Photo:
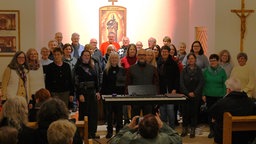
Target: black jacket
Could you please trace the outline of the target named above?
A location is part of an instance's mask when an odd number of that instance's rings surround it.
[[[223,125],[223,116],[224,112],[229,112],[234,116],[240,116],[255,115],[256,113],[256,107],[252,100],[253,99],[248,98],[247,94],[244,92],[237,92],[233,91],[212,106],[209,110],[210,113],[215,120],[216,124],[215,131],[216,129],[214,141],[218,143],[222,143]],[[232,143],[235,144],[248,143],[246,142],[254,138],[256,133],[254,132],[233,132],[232,137]]]

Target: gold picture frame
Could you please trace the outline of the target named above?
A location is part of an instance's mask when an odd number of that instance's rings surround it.
[[[19,10],[0,10],[0,56],[13,56],[16,52],[20,50],[20,14]]]
[[[120,42],[125,35],[126,37],[126,8],[121,6],[117,6],[111,5],[113,6],[106,6],[100,7],[99,12],[99,44],[100,46],[102,42],[108,41],[108,37],[107,37],[109,32],[114,32],[116,35],[116,42]]]

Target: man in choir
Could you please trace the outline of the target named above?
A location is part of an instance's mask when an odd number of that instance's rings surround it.
[[[155,38],[151,37],[148,39],[148,48],[146,49],[152,49],[153,50],[156,45],[156,41],[157,42]]]
[[[136,42],[136,46],[137,50],[143,49],[143,45],[141,41],[137,41],[139,42]]]
[[[63,48],[64,44],[62,43],[63,37],[62,33],[61,32],[57,32],[56,34],[55,32],[55,39],[58,43],[58,47]]]
[[[111,44],[115,46],[116,47],[116,51],[118,51],[120,47],[120,45],[116,42],[115,41],[115,33],[113,32],[109,32],[108,37],[108,41],[105,42],[101,44],[100,49],[102,53],[102,55],[105,55],[106,53],[107,47]]]
[[[84,46],[79,43],[80,37],[81,36],[77,33],[73,33],[71,37],[71,39],[72,43],[71,43],[73,50],[72,54],[73,56],[74,57],[78,59],[80,57],[81,53],[84,49]]]
[[[128,69],[127,76],[127,85],[155,85],[158,90],[159,79],[158,75],[157,70],[153,65],[149,64],[146,63],[146,50],[142,49],[137,52],[137,59],[138,57],[137,63],[133,65]],[[152,112],[152,106],[150,105],[133,105],[132,108],[132,116],[139,115],[140,115],[140,110],[143,110],[143,116]]]
[[[91,40],[90,38],[90,43],[89,44],[91,45],[92,49],[92,57],[97,59],[101,66],[103,72],[104,65],[102,53],[97,47],[97,39],[93,38]]]
[[[52,41],[51,39],[48,43],[48,47],[50,51],[50,53],[48,57],[50,60],[54,60],[53,53],[53,51],[58,45],[57,41],[54,39]]]
[[[126,57],[126,54],[128,47],[130,43],[130,41],[128,37],[123,37],[123,41],[122,39],[123,45],[122,46],[118,51],[118,53],[121,60],[125,55]]]

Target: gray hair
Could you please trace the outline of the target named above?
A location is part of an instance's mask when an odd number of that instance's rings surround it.
[[[225,84],[227,88],[228,88],[232,91],[241,91],[241,85],[240,80],[236,78],[231,77],[227,80],[226,80]]]
[[[6,118],[7,120],[8,126],[10,126],[14,127],[19,130],[19,128],[20,130],[22,125],[26,125],[28,121],[28,106],[27,102],[25,98],[20,96],[15,96],[10,98],[4,103],[2,111],[2,115],[0,119]]]

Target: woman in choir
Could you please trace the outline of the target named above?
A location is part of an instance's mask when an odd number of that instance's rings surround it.
[[[129,44],[126,54],[126,56],[121,59],[121,65],[126,71],[127,72],[131,65],[134,65],[137,61],[137,49],[135,44]],[[127,105],[124,105],[123,107],[124,123],[124,124],[129,123],[128,111],[132,110],[131,109],[131,107]]]
[[[242,52],[237,55],[237,60],[239,65],[234,67],[231,73],[230,77],[233,77],[239,79],[241,83],[242,91],[246,92],[248,96],[248,97],[256,99],[253,97],[253,93],[255,86],[255,73],[253,69],[253,68],[246,64],[248,59],[248,57],[246,53],[244,53]]]
[[[77,61],[77,59],[76,58],[72,56],[72,50],[73,52],[72,45],[68,43],[66,44],[64,44],[62,50],[63,48],[63,61],[69,64],[71,72],[71,77],[74,84],[74,68]],[[76,111],[76,100],[75,98],[73,102],[69,102],[68,107],[68,108],[73,110]],[[75,95],[75,94],[76,93],[72,94]]]
[[[146,52],[146,62],[149,64],[154,65],[152,66],[157,67],[156,59],[155,58],[155,54],[153,50],[151,49],[147,49]]]
[[[120,61],[118,53],[114,52],[112,52],[109,57],[109,59],[106,65],[103,76],[103,82],[101,92],[102,95],[123,95],[125,91],[125,87],[126,75],[124,68],[123,69],[120,65]],[[116,121],[116,135],[122,127],[122,105],[116,104],[111,104],[113,105],[108,105],[107,110],[107,125],[108,123],[107,129],[107,133],[106,138],[111,138],[113,134],[113,117],[112,113],[114,113],[114,118]]]
[[[46,69],[45,80],[46,87],[51,93],[52,97],[57,97],[61,99],[68,107],[68,104],[69,102],[73,102],[74,94],[74,88],[72,79],[71,74],[70,65],[64,62],[63,61],[63,52],[61,48],[56,48],[53,50],[54,62],[48,65]]]
[[[155,55],[156,63],[158,60],[161,56],[161,49],[159,45],[155,45],[155,47],[153,48]]]
[[[104,62],[103,66],[105,67],[101,68],[104,70],[108,60],[109,56],[111,52],[116,52],[116,49],[114,45],[110,44],[107,48],[107,52],[106,53],[103,57],[103,64]]]
[[[220,61],[220,66],[225,70],[227,77],[228,79],[229,77],[231,72],[234,66],[232,60],[231,61],[231,56],[228,50],[223,50],[219,53]]]
[[[170,44],[170,54],[173,60],[178,64],[179,70],[181,72],[183,68],[183,66],[181,62],[179,60],[177,56],[177,50],[175,46],[176,45]]]
[[[41,57],[40,61],[43,66],[47,65],[53,62],[53,61],[48,58],[50,54],[50,50],[46,47],[42,47],[41,50]]]
[[[186,44],[183,42],[182,41],[179,45],[179,49],[177,53],[179,54],[177,54],[180,62],[182,63],[183,60],[186,55],[187,55],[186,50]]]
[[[188,129],[189,125],[191,127],[190,136],[191,138],[195,137],[195,129],[197,124],[198,112],[199,107],[202,94],[203,85],[204,83],[202,71],[196,64],[196,57],[194,53],[191,53],[187,55],[188,65],[182,70],[180,80],[180,85],[181,93],[185,94],[188,98],[185,104],[183,105],[182,110],[183,119],[181,136],[183,137],[187,135],[188,133]]]
[[[192,44],[190,52],[194,53],[196,56],[197,57],[196,62],[197,66],[199,66],[202,70],[208,67],[209,66],[209,62],[207,57],[204,53],[203,47],[202,46],[200,42],[198,41],[194,41]],[[187,65],[187,61],[186,57],[185,57],[182,62],[182,63],[185,67]]]
[[[63,57],[63,61],[69,64],[71,70],[72,78],[73,80],[74,78],[74,68],[77,61],[77,59],[71,55],[71,54],[73,50],[71,44],[67,43],[68,44],[64,44],[63,49],[63,54],[64,52]]]
[[[209,58],[210,64],[203,72],[205,83],[203,90],[202,99],[204,103],[206,103],[208,108],[209,108],[219,100],[223,98],[226,94],[226,89],[225,82],[227,79],[226,73],[224,69],[219,65],[219,56],[216,54],[211,54]],[[210,132],[208,136],[208,138],[210,138],[214,137],[214,123],[212,123],[212,118],[208,113],[208,121],[210,128]]]
[[[6,101],[9,98],[17,96],[21,96],[25,98],[27,101],[28,103],[31,99],[31,97],[29,89],[29,78],[28,74],[29,72],[29,68],[26,55],[23,51],[19,51],[17,52],[16,52],[11,61],[8,65],[4,72],[2,82],[2,101]]]
[[[99,69],[96,65],[93,59],[92,59],[90,51],[86,50],[83,50],[81,54],[80,58],[79,58],[75,67],[75,79],[77,98],[79,102],[79,120],[83,120],[84,116],[88,116],[88,130],[89,138],[97,138],[96,134],[97,130],[98,112],[98,100],[100,100],[100,92],[99,94],[100,86],[100,76],[97,72]]]
[[[131,65],[135,64],[137,60],[137,55],[136,57],[137,53],[137,49],[135,44],[129,44],[127,51],[126,56],[121,59],[121,63],[122,67],[126,69],[127,70]]]
[[[32,107],[29,107],[29,121],[34,121],[36,120],[32,117],[31,117],[34,110],[33,111],[35,104],[35,100],[34,96],[37,90],[45,87],[44,77],[43,70],[41,63],[40,64],[38,53],[36,49],[32,48],[29,48],[26,54],[28,62],[29,70],[30,86],[29,90],[31,94],[32,102],[31,100]]]
[[[45,87],[43,71],[42,65],[40,63],[38,53],[36,49],[32,48],[29,48],[26,54],[28,62],[29,69],[30,85],[30,91],[33,96],[37,90]]]

